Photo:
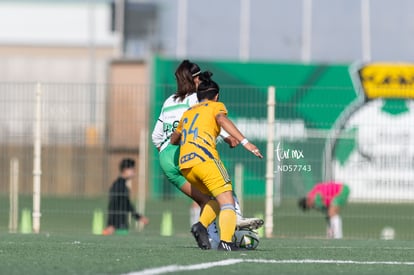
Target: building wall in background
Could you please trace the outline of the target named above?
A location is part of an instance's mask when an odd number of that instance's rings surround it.
[[[107,76],[108,64],[114,55],[114,50],[109,47],[101,47],[94,50],[93,60],[91,60],[90,49],[80,46],[74,47],[46,45],[41,46],[19,45],[9,45],[5,46],[0,45],[0,57],[2,61],[0,64],[0,82],[12,82],[16,83],[27,82],[62,83],[93,83],[91,82],[103,83],[107,83]]]
[[[57,82],[76,83],[107,82],[107,63],[116,55],[117,37],[111,30],[111,12],[109,4],[103,1],[90,2],[80,1],[3,1],[0,5],[0,59],[0,82],[31,82],[36,81],[53,83]]]
[[[149,97],[150,87],[145,83],[148,83],[149,74],[148,65],[142,61],[131,61],[115,60],[110,65],[109,80],[112,85],[108,88],[106,120],[106,143],[105,148],[109,165],[108,170],[110,180],[115,178],[119,172],[118,165],[122,158],[130,157],[136,160],[137,171],[139,168],[140,153],[145,154],[147,152],[141,152],[140,144],[142,135],[146,135],[146,131],[148,127]],[[136,194],[137,188],[137,184],[132,184],[132,193]],[[107,184],[111,183],[108,180]]]
[[[110,183],[117,177],[119,161],[126,156],[136,159],[139,168],[140,137],[147,128],[149,86],[145,84],[148,73],[146,64],[142,62],[125,62],[120,61],[111,63],[109,77],[112,85],[68,84],[41,84],[41,107],[42,113],[41,125],[42,163],[42,194],[57,196],[101,196],[107,193]],[[19,185],[19,193],[28,194],[32,193],[33,135],[36,85],[28,83],[0,83],[0,114],[0,183],[0,193],[7,192],[11,159],[17,158],[21,167]],[[136,180],[134,180],[133,189],[134,195],[136,191]]]

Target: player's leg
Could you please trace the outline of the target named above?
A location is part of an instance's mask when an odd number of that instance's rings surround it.
[[[345,185],[344,185],[341,191],[338,195],[334,197],[330,206],[328,209],[329,224],[332,238],[339,239],[343,238],[342,224],[342,220],[340,214],[340,208],[344,206],[345,206],[346,203],[348,199],[349,193],[349,187]]]
[[[220,241],[219,228],[217,218],[213,223],[209,225],[207,229],[211,246],[212,249],[217,249],[219,245]],[[234,193],[233,195],[234,203],[237,220],[236,225],[236,231],[238,227],[239,229],[239,224],[246,225],[246,227],[248,223],[246,218],[243,218],[240,205],[236,195]]]
[[[198,222],[192,226],[191,231],[197,242],[198,246],[202,249],[210,249],[211,247],[208,236],[207,228],[216,218],[219,211],[219,207],[217,201],[211,199],[205,204],[200,213],[199,222]],[[183,169],[182,173],[195,189],[208,196],[209,191],[204,185],[202,181],[198,175],[208,173],[207,167],[202,164],[196,166],[188,169]]]
[[[244,218],[241,209],[237,196],[233,194],[234,203],[237,220],[236,225],[236,231],[241,230],[246,230],[254,232],[254,230],[260,228],[264,223],[263,219],[255,218]],[[216,219],[207,229],[211,246],[212,249],[217,249],[220,241],[220,239],[217,221]]]
[[[209,234],[207,230],[208,226],[211,225],[216,218],[219,212],[219,208],[218,203],[214,200],[210,200],[202,209],[200,214],[199,221],[192,226],[191,231],[197,242],[199,247],[202,249],[211,249],[211,243],[209,239]]]
[[[108,236],[109,235],[113,235],[115,232],[114,222],[115,218],[113,213],[113,209],[112,211],[110,207],[108,211],[108,216],[107,227],[102,231],[102,235]]]
[[[210,196],[204,194],[200,191],[194,186],[189,183],[185,178],[185,177],[181,175],[180,177],[184,179],[185,181],[184,183],[176,185],[182,193],[183,193],[194,200],[202,209],[210,199]]]
[[[212,249],[217,249],[220,242],[219,230],[218,227],[217,220],[215,221],[209,225],[207,229],[210,243]]]
[[[190,226],[198,222],[200,216],[201,208],[194,200],[190,208]]]
[[[239,201],[235,193],[233,191],[233,197],[235,209],[236,215],[237,217],[237,221],[241,220],[242,218],[243,220],[243,216]]]
[[[329,217],[327,233],[328,238],[340,239],[343,237],[342,226],[342,220],[339,214],[340,207],[339,209],[339,207],[335,205],[331,205],[328,209],[328,217]]]
[[[115,228],[111,225],[109,226],[108,226],[102,231],[102,235],[106,236],[113,235],[115,232]]]
[[[219,220],[220,240],[221,241],[228,243],[232,242],[232,240],[235,230],[237,217],[236,216],[233,197],[232,195],[232,191],[226,191],[216,195],[216,199],[219,204],[220,208]]]
[[[221,250],[237,250],[237,248],[233,242],[233,237],[235,230],[237,217],[236,215],[234,203],[232,183],[224,166],[220,160],[215,160],[208,163],[209,167],[207,176],[203,178],[203,182],[211,193],[216,199],[220,207],[220,210],[218,222],[220,235],[220,243],[218,249]]]
[[[210,192],[203,183],[203,181],[200,177],[200,174],[204,175],[209,173],[208,167],[206,167],[203,163],[194,167],[187,169],[182,170],[182,173],[187,180],[191,183],[190,188],[191,186],[191,196],[203,198],[203,201],[207,200],[202,208],[200,213],[199,222],[206,228],[215,220],[219,211],[219,207],[218,202],[211,198]]]
[[[108,211],[107,226],[102,232],[103,235],[111,235],[115,233],[115,226],[114,228],[115,220],[115,213],[116,209],[114,209],[114,204],[113,199],[111,196],[110,201],[108,207]]]
[[[178,189],[183,193],[194,200],[201,208],[210,200],[210,197],[202,193],[189,183],[182,174],[179,168],[178,164],[179,150],[179,146],[177,146],[170,144],[160,153],[160,165],[163,171],[170,183],[171,183]],[[192,207],[191,210],[192,215],[197,216],[197,220],[201,209],[199,209]]]
[[[264,220],[259,218],[247,218],[243,217],[243,216],[239,202],[239,201],[237,197],[233,192],[233,196],[235,208],[237,219],[236,226],[236,230],[240,229],[244,229],[255,230],[263,226],[264,224]]]

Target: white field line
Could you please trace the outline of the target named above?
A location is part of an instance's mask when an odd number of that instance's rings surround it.
[[[280,264],[337,264],[368,265],[407,265],[414,266],[414,262],[385,261],[365,261],[343,260],[329,260],[307,259],[298,260],[298,259],[277,260],[261,259],[228,259],[226,260],[189,265],[172,265],[142,270],[143,271],[132,272],[125,275],[155,275],[175,272],[182,271],[203,270],[219,266],[227,266],[239,263],[257,263]]]
[[[242,261],[244,262],[255,263],[263,263],[286,264],[342,264],[365,265],[413,265],[414,267],[414,262],[409,262],[387,261],[365,261],[343,260],[317,260],[313,259],[293,260],[279,260],[257,259],[246,259]]]
[[[185,265],[171,265],[162,267],[147,269],[141,271],[128,273],[127,275],[152,275],[168,273],[182,271],[200,270],[207,269],[212,267],[223,266],[234,265],[232,264],[240,263],[244,261],[243,259],[228,259],[226,260],[219,261],[213,262],[208,262],[197,264],[183,266]]]
[[[331,249],[335,250],[340,249],[366,249],[366,247],[342,246],[295,246],[280,246],[282,247],[277,247],[277,249]],[[372,249],[391,250],[414,250],[414,247],[394,247],[390,246],[388,247],[369,247]]]

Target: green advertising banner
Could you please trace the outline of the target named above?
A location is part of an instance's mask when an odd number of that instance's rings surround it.
[[[228,108],[229,116],[244,134],[264,152],[266,151],[267,123],[267,91],[269,86],[276,86],[276,141],[275,148],[279,149],[276,161],[275,172],[279,182],[283,182],[280,192],[285,196],[295,196],[302,194],[317,182],[323,180],[323,158],[326,139],[330,130],[341,113],[357,96],[349,72],[349,64],[339,65],[315,64],[306,65],[300,64],[246,63],[218,61],[208,61],[190,60],[200,65],[201,69],[213,72],[213,79],[221,86],[220,99]],[[265,191],[265,161],[255,159],[242,148],[229,149],[225,144],[218,144],[218,150],[230,174],[234,179],[234,168],[237,163],[241,163],[244,168],[244,193],[246,197],[263,196]],[[156,57],[153,61],[153,82],[151,100],[150,124],[154,126],[164,100],[175,91],[175,83],[174,72],[180,61]],[[171,184],[168,184],[163,176],[158,163],[158,153],[155,148],[150,152],[151,162],[150,178],[153,198],[176,193]],[[288,171],[293,164],[308,167],[305,171]],[[293,151],[302,153],[300,157],[292,158],[288,153]],[[287,157],[283,159],[283,153],[287,152]]]
[[[326,172],[329,177],[341,182],[346,182],[352,191],[350,198],[354,201],[373,202],[414,202],[414,148],[413,144],[414,136],[414,64],[397,62],[375,62],[366,64],[355,64],[349,69],[358,94],[357,99],[344,110],[332,128],[330,137],[326,145]]]

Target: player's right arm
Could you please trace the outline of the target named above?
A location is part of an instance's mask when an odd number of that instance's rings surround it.
[[[160,117],[156,123],[152,133],[152,141],[155,147],[159,150],[160,150],[160,147],[164,139],[163,122],[161,119],[161,115]]]
[[[159,150],[164,140],[164,119],[163,112],[165,104],[165,101],[164,103],[161,110],[161,111],[154,128],[152,134],[152,141],[155,147]]]

